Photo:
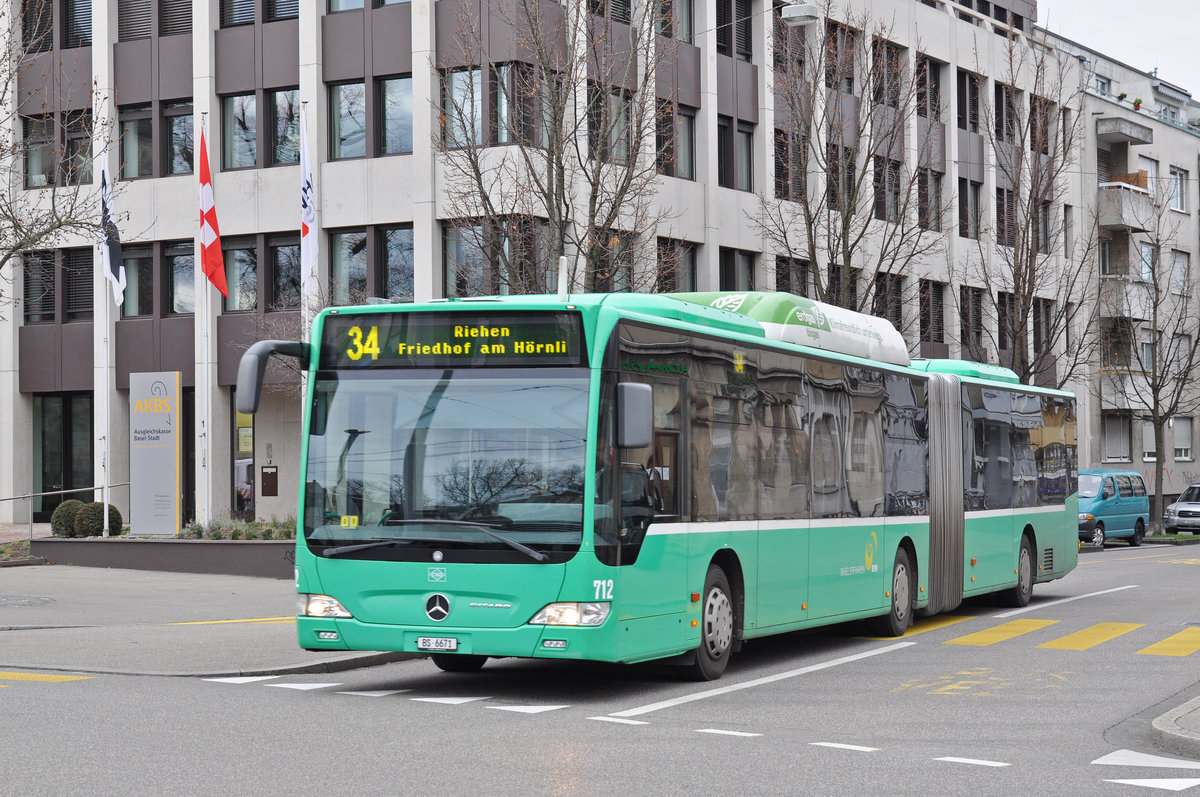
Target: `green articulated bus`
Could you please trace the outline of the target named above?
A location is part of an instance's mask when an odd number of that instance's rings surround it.
[[[1072,394],[1024,385],[1006,368],[955,360],[910,360],[903,338],[888,322],[780,292],[514,296],[324,309],[314,320],[311,344],[261,340],[242,357],[237,388],[239,411],[254,412],[269,355],[296,356],[308,373],[296,558],[299,645],[305,649],[427,652],[443,671],[475,671],[490,657],[529,657],[626,662],[670,660],[700,679],[717,679],[745,639],[869,617],[883,635],[902,635],[916,613],[952,611],[966,597],[996,592],[1016,606],[1028,604],[1035,583],[1061,578],[1077,565],[1076,424]]]

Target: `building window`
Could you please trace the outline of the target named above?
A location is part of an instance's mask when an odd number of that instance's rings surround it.
[[[808,147],[808,138],[796,131],[775,129],[775,195],[777,199],[801,201],[805,198],[807,189]]]
[[[301,279],[300,248],[298,243],[291,240],[269,240],[268,245],[268,252],[270,260],[270,310],[282,310],[299,308],[301,304]]]
[[[923,167],[918,170],[918,224],[921,229],[936,231],[941,231],[942,173]]]
[[[1139,253],[1140,275],[1140,279],[1145,282],[1154,282],[1156,271],[1158,255],[1158,250],[1156,246],[1148,243],[1139,243],[1138,248]]]
[[[976,359],[981,361],[984,359],[982,350],[983,340],[983,298],[984,292],[982,288],[966,286],[960,286],[959,314],[960,318],[960,342],[967,349],[963,353],[964,359]]]
[[[941,84],[942,64],[924,55],[917,56],[916,70],[917,114],[921,117],[936,121],[941,119]]]
[[[1102,430],[1102,458],[1107,461],[1119,461],[1126,462],[1131,461],[1131,418],[1128,414],[1104,413],[1101,418]]]
[[[614,22],[629,24],[631,20],[631,5],[630,0],[588,0],[588,12],[600,16],[608,16]]]
[[[625,292],[633,289],[632,237],[614,229],[610,235],[610,241],[597,263],[594,278],[593,290],[600,292]]]
[[[692,0],[656,0],[655,7],[655,28],[657,35],[669,38],[674,38],[685,43],[692,43],[693,31],[693,5]]]
[[[194,131],[192,102],[166,104],[163,107],[166,174],[185,174],[193,172],[194,160],[193,139]]]
[[[329,8],[330,12],[336,12],[340,11],[362,9],[364,6],[363,0],[329,0]]]
[[[778,256],[776,260],[776,290],[802,296],[809,297],[809,288],[811,280],[810,269],[810,264],[807,260]]]
[[[830,264],[828,273],[827,290],[827,301],[832,304],[854,310],[859,311],[859,283],[861,276],[861,269],[850,269],[848,275],[841,265]]]
[[[412,227],[399,227],[381,230],[385,295],[390,301],[411,301],[414,297],[414,240]]]
[[[732,149],[733,145],[732,138],[732,119],[727,116],[718,116],[717,145],[717,159],[718,185],[722,187],[733,188],[733,168],[734,162]]]
[[[1016,327],[1019,322],[1016,314],[1015,295],[1008,292],[998,292],[996,299],[997,323],[997,346],[1002,351],[1012,350],[1017,344],[1019,336]]]
[[[994,83],[994,130],[997,141],[1012,142],[1015,138],[1017,123],[1016,93],[1012,87],[1001,83]]]
[[[1111,82],[1109,78],[1108,78],[1097,75],[1094,78],[1094,88],[1096,92],[1102,96],[1107,96],[1110,94]]]
[[[1100,268],[1100,274],[1103,276],[1112,276],[1118,273],[1117,268],[1110,258],[1110,241],[1107,239],[1099,239],[1097,247],[1097,257]]]
[[[287,19],[298,18],[299,14],[299,0],[267,0],[266,15],[266,21],[276,21]]]
[[[360,304],[368,297],[367,288],[366,232],[362,230],[347,231],[330,233],[331,254],[330,260],[332,304],[337,305]]]
[[[592,158],[620,165],[628,165],[631,150],[631,100],[627,93],[619,89],[605,91],[598,83],[590,82],[588,86],[588,130]]]
[[[223,257],[226,273],[228,296],[224,301],[223,307],[226,312],[254,310],[257,305],[257,250],[252,246],[240,248],[223,248]]]
[[[753,140],[754,126],[746,123],[739,122],[735,138],[735,152],[736,160],[735,189],[745,191],[753,191],[753,155],[754,151]]]
[[[1051,234],[1050,223],[1052,207],[1050,202],[1042,202],[1037,205],[1033,220],[1034,226],[1033,234],[1038,253],[1049,254],[1051,250]]]
[[[64,125],[66,140],[63,185],[77,185],[92,182],[92,119],[90,110],[68,112],[64,118]]]
[[[54,184],[54,125],[52,116],[23,117],[24,185],[27,189],[48,186]]]
[[[126,276],[126,283],[123,302],[121,306],[122,317],[126,318],[142,316],[150,316],[154,314],[153,300],[154,296],[154,259],[150,251],[125,247],[123,251],[123,259]]]
[[[856,32],[842,25],[829,21],[826,28],[825,49],[825,84],[827,88],[834,88],[848,94],[854,94],[854,73],[855,53],[857,45],[857,36]]]
[[[923,279],[919,282],[920,320],[920,340],[924,342],[939,343],[945,343],[944,324],[944,300],[947,284],[931,280]]]
[[[1034,297],[1032,305],[1033,325],[1033,344],[1035,356],[1051,353],[1054,342],[1053,338],[1054,320],[1054,300]]]
[[[1170,196],[1169,207],[1173,210],[1187,212],[1187,194],[1188,174],[1186,170],[1171,166],[1169,174],[1170,188]]]
[[[750,0],[716,0],[717,25],[716,36],[718,54],[734,57],[747,62],[751,61],[753,56],[753,25],[754,17]]]
[[[899,221],[902,195],[901,182],[901,163],[878,156],[873,156],[874,207],[874,219],[893,222]]]
[[[118,41],[123,42],[146,39],[152,35],[151,10],[151,0],[122,0],[118,5]]]
[[[130,108],[122,108],[119,112],[121,161],[120,174],[122,179],[129,179],[152,176],[153,172],[152,119],[150,106],[141,106]]]
[[[1129,319],[1110,319],[1103,324],[1100,334],[1101,354],[1101,364],[1105,369],[1125,370],[1129,369],[1131,363],[1133,339]]]
[[[979,133],[980,103],[980,76],[959,69],[957,75],[957,125],[959,129],[972,133]]]
[[[194,252],[192,242],[168,245],[164,253],[164,259],[169,280],[169,305],[171,314],[184,314],[193,313],[195,308],[194,261]]]
[[[227,27],[255,22],[255,8],[256,0],[221,0],[220,9],[220,27]]]
[[[413,137],[412,80],[411,76],[386,79],[380,81],[380,89],[382,113],[381,150],[382,154],[404,154],[413,152]]]
[[[722,247],[719,251],[719,291],[749,291],[754,289],[754,273],[755,257],[754,253]]]
[[[905,72],[903,51],[897,44],[881,39],[876,39],[872,44],[873,64],[873,99],[875,104],[895,108],[899,107],[901,88]]]
[[[849,147],[843,147],[831,142],[827,146],[827,201],[830,209],[852,213],[854,209],[854,198],[856,191],[856,177],[855,150]]]
[[[1016,238],[1016,194],[1015,190],[997,187],[996,192],[996,233],[995,237],[997,245],[1006,246],[1014,246]]]
[[[482,228],[479,224],[463,223],[446,223],[443,228],[443,260],[446,296],[458,296],[462,297],[480,295],[484,294],[484,273],[485,257],[482,245]]]
[[[55,253],[51,251],[27,251],[22,254],[24,298],[24,322],[27,324],[53,322],[55,318],[56,304],[55,279]]]
[[[442,111],[443,141],[447,147],[456,148],[482,145],[483,126],[482,121],[482,94],[481,73],[478,68],[445,72],[443,82]]]
[[[22,40],[26,54],[49,51],[53,46],[53,16],[54,0],[23,0],[21,7]]]
[[[1051,132],[1055,127],[1051,124],[1055,114],[1055,104],[1043,97],[1031,96],[1030,101],[1029,117],[1030,137],[1029,146],[1032,153],[1050,154]]]
[[[330,135],[332,151],[331,158],[338,159],[365,157],[366,153],[366,118],[365,85],[361,83],[349,83],[330,86],[330,104],[331,124]]]
[[[254,93],[223,97],[223,164],[225,169],[231,169],[253,167],[257,162],[257,135],[256,98]]]
[[[160,35],[164,36],[188,34],[192,33],[192,0],[159,0],[159,15]],[[148,8],[145,15],[149,16]]]
[[[1179,460],[1192,460],[1192,419],[1187,417],[1174,417],[1171,422],[1173,435],[1174,459]]]
[[[93,257],[91,248],[61,250],[63,270],[65,299],[65,313],[67,321],[84,320],[91,319],[93,311]]]
[[[1171,280],[1171,291],[1178,295],[1188,295],[1190,291],[1190,255],[1187,251],[1173,250]]]
[[[904,279],[902,275],[885,273],[876,273],[875,280],[872,314],[889,321],[898,329],[903,327],[903,303]]]
[[[271,117],[270,127],[272,136],[270,145],[269,160],[272,165],[298,163],[299,159],[299,108],[298,89],[285,89],[268,92],[268,106]]]
[[[695,280],[695,265],[696,249],[695,244],[667,238],[658,238],[656,280],[654,292],[659,293],[667,293],[694,290]]]
[[[980,234],[981,212],[980,208],[982,187],[982,183],[959,178],[959,237],[978,240]]]
[[[87,46],[92,43],[92,5],[91,0],[65,0],[65,15],[63,37],[64,47],[73,48]]]

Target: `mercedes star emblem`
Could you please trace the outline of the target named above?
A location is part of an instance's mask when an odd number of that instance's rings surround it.
[[[430,619],[436,622],[443,621],[448,615],[450,608],[450,604],[448,599],[444,594],[436,593],[428,598],[425,608],[426,612]]]

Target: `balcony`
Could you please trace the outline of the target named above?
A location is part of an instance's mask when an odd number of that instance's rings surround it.
[[[1153,303],[1153,293],[1150,284],[1123,276],[1102,276],[1100,283],[1099,302],[1099,313],[1102,318],[1128,319],[1135,322],[1150,320]]]
[[[1141,145],[1153,143],[1153,132],[1151,128],[1131,120],[1118,117],[1102,117],[1096,120],[1096,133],[1098,141],[1113,144],[1130,144]]]
[[[1101,229],[1112,231],[1116,230],[1132,233],[1146,232],[1150,228],[1155,217],[1153,205],[1148,189],[1148,174],[1144,170],[1135,173],[1111,176],[1110,181],[1099,185],[1098,202],[1098,221]]]

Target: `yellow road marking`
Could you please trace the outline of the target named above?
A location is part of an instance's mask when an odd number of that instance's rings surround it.
[[[1136,652],[1140,654],[1164,656],[1175,656],[1180,657],[1190,655],[1200,650],[1200,627],[1189,627],[1159,642]]]
[[[943,642],[943,644],[970,646],[986,646],[1009,640],[1054,624],[1059,621],[1053,620],[1041,620],[1023,619],[1008,622],[995,627]]]
[[[289,622],[295,622],[295,616],[289,617],[272,617],[220,620],[208,621],[197,621],[169,623],[168,624],[174,626],[223,624],[240,623],[256,623],[267,624]]]
[[[1177,552],[1142,555],[1135,555],[1115,557],[1105,557],[1101,559],[1088,559],[1085,561],[1082,557],[1079,562],[1080,566],[1087,564],[1099,564],[1108,562],[1160,558],[1179,555]]]
[[[89,676],[80,676],[58,675],[33,673],[11,672],[0,672],[0,680],[48,682],[54,683],[93,679]]]
[[[1085,650],[1142,627],[1142,624],[1105,622],[1096,624],[1090,627],[1037,646],[1041,648],[1063,650]]]
[[[903,636],[907,637],[943,628],[963,621],[977,619],[973,616],[962,616],[949,615],[924,618],[918,618],[914,620],[914,625],[909,628]],[[860,637],[867,639],[883,640],[894,639],[893,637]]]

